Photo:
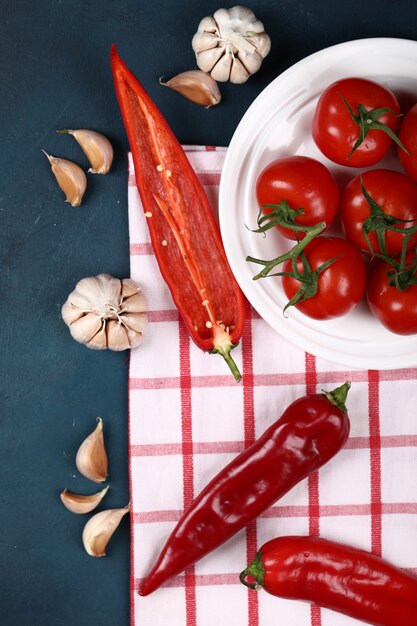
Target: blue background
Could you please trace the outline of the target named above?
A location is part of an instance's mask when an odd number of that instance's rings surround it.
[[[60,306],[80,278],[104,272],[123,278],[129,275],[126,154],[127,142],[115,98],[109,64],[109,51],[112,43],[152,96],[182,143],[227,145],[242,115],[261,90],[284,69],[307,55],[329,45],[361,37],[387,36],[417,39],[417,3],[405,0],[353,0],[341,4],[323,0],[270,2],[253,0],[248,4],[263,22],[272,40],[272,49],[260,72],[242,86],[222,85],[223,104],[206,111],[158,84],[158,78],[196,67],[190,41],[201,18],[230,3],[182,0],[118,1],[2,0],[0,24],[1,147],[0,236],[0,321],[1,397],[0,422],[0,487],[1,517],[0,564],[0,623],[4,626],[92,626],[123,626],[129,623],[129,523],[126,517],[110,544],[107,558],[93,560],[82,549],[81,535],[85,517],[74,516],[63,508],[58,496],[63,487],[89,493],[95,487],[75,471],[74,458],[80,442],[95,426],[95,417],[103,417],[109,460],[111,488],[104,502],[106,507],[124,506],[129,500],[127,462],[127,353],[92,352],[74,342],[60,316]],[[112,140],[115,150],[114,168],[107,177],[88,176],[88,188],[81,208],[66,205],[40,149],[73,160],[85,168],[88,163],[72,138],[54,133],[56,129],[84,127],[102,131]]]

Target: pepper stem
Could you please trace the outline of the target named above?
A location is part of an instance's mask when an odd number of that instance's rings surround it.
[[[228,332],[224,331],[217,325],[214,328],[214,348],[210,350],[210,354],[218,354],[223,357],[237,382],[241,381],[242,377],[237,365],[230,353],[232,349],[236,347],[237,344],[232,343]]]
[[[330,403],[337,407],[346,414],[347,409],[345,403],[347,396],[349,390],[352,384],[348,381],[344,383],[344,384],[330,392],[324,391],[323,392],[326,397]]]
[[[241,572],[239,576],[240,582],[249,588],[254,590],[258,590],[263,587],[264,584],[265,570],[262,563],[262,552],[259,551],[256,555],[255,559],[251,562],[247,568]],[[251,583],[246,580],[247,575],[251,577],[257,582]]]

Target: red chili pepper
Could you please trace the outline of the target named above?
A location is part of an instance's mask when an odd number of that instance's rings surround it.
[[[376,626],[417,626],[417,578],[366,551],[323,539],[301,536],[288,536],[274,539],[264,544],[260,549],[255,559],[240,575],[241,582],[252,589],[263,588],[273,595],[284,598],[301,600],[314,603]],[[255,584],[248,582],[247,577],[254,578]]]
[[[169,578],[178,574],[187,567],[219,546],[235,534],[303,479],[331,459],[345,443],[349,433],[350,424],[344,403],[351,383],[346,383],[332,392],[305,396],[292,403],[275,423],[271,425],[255,443],[240,454],[213,478],[183,515],[165,545],[154,567],[139,589],[142,596],[150,594]]]
[[[239,371],[230,353],[231,349],[236,346],[242,334],[244,319],[243,297],[227,261],[219,231],[206,195],[182,148],[159,110],[136,78],[126,66],[113,46],[111,50],[111,62],[116,93],[134,160],[136,181],[148,223],[153,249],[162,275],[170,290],[176,305],[194,341],[202,350],[222,354],[238,382],[241,378]]]

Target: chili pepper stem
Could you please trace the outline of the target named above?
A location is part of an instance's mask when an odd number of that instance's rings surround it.
[[[265,570],[262,563],[262,552],[258,551],[256,555],[255,559],[251,562],[247,568],[241,572],[239,576],[240,582],[246,586],[251,589],[258,590],[262,588],[264,584]],[[245,580],[247,576],[251,577],[257,582],[251,583]]]
[[[209,352],[212,354],[218,354],[222,356],[229,367],[237,383],[241,381],[242,377],[237,365],[231,355],[231,351],[236,345],[231,342],[230,335],[216,324],[213,328],[213,336],[214,348]]]
[[[352,384],[348,381],[344,383],[344,384],[330,392],[322,391],[331,404],[335,405],[341,410],[346,413],[347,409],[345,405],[346,398],[349,390]]]

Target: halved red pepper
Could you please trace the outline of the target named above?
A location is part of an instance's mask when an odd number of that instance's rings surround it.
[[[243,296],[231,271],[223,247],[219,230],[204,190],[179,143],[163,116],[137,79],[126,66],[113,46],[111,50],[111,62],[116,93],[133,156],[136,181],[149,227],[152,245],[161,272],[170,290],[175,303],[194,341],[202,350],[222,354],[237,381],[241,379],[240,373],[230,353],[231,349],[236,346],[242,334],[244,319]]]

